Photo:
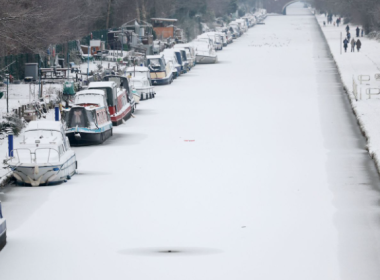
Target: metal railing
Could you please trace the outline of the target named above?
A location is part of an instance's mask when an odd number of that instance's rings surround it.
[[[378,88],[367,88],[366,91],[367,96],[368,94],[368,99],[371,99],[371,95],[379,95],[380,93],[380,89]]]
[[[370,81],[370,75],[360,75],[359,74],[358,79],[360,82],[361,85],[362,83],[363,82]]]
[[[50,162],[51,150],[55,151],[57,153],[58,157],[58,162],[62,161],[61,160],[61,155],[58,150],[57,150],[53,148],[37,148],[33,153],[30,149],[26,148],[20,148],[18,149],[14,149],[13,151],[13,155],[17,154],[17,157],[14,156],[11,159],[11,163],[13,163],[14,165],[13,159],[15,159],[17,158],[17,164],[20,164],[20,157],[18,152],[22,150],[30,151],[29,152],[30,158],[30,162],[21,162],[24,163],[57,163],[56,161],[52,162]],[[47,162],[38,162],[37,159],[37,151],[40,150],[49,150],[47,158]],[[33,157],[34,154],[34,159]]]
[[[356,101],[358,101],[358,89],[357,84],[354,77],[353,76],[352,82],[353,80],[353,94],[355,97]]]

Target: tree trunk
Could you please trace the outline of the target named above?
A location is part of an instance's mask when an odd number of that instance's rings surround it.
[[[106,29],[110,28],[109,27],[109,24],[111,9],[112,0],[108,0],[108,5],[107,14],[106,25]]]

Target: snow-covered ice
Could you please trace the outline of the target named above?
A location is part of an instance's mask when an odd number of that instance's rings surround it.
[[[380,275],[379,256],[380,225],[379,220],[379,179],[373,163],[365,149],[365,141],[360,132],[341,84],[338,73],[316,21],[312,15],[268,17],[265,25],[256,26],[218,54],[220,62],[214,65],[199,65],[171,85],[157,88],[157,98],[139,104],[135,118],[114,129],[114,136],[101,146],[76,148],[80,173],[65,184],[52,187],[29,188],[19,187],[7,188],[1,197],[8,226],[9,243],[0,254],[0,280],[91,279],[290,279],[295,280],[378,279]]]

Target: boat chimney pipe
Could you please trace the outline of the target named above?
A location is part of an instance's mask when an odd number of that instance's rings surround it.
[[[8,135],[8,153],[9,157],[13,157],[13,132],[9,132]]]
[[[59,121],[59,107],[57,103],[55,106],[55,121]]]

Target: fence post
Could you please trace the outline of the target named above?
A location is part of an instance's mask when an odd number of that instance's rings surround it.
[[[8,153],[9,157],[13,157],[13,134],[14,133],[10,132],[8,134]]]

